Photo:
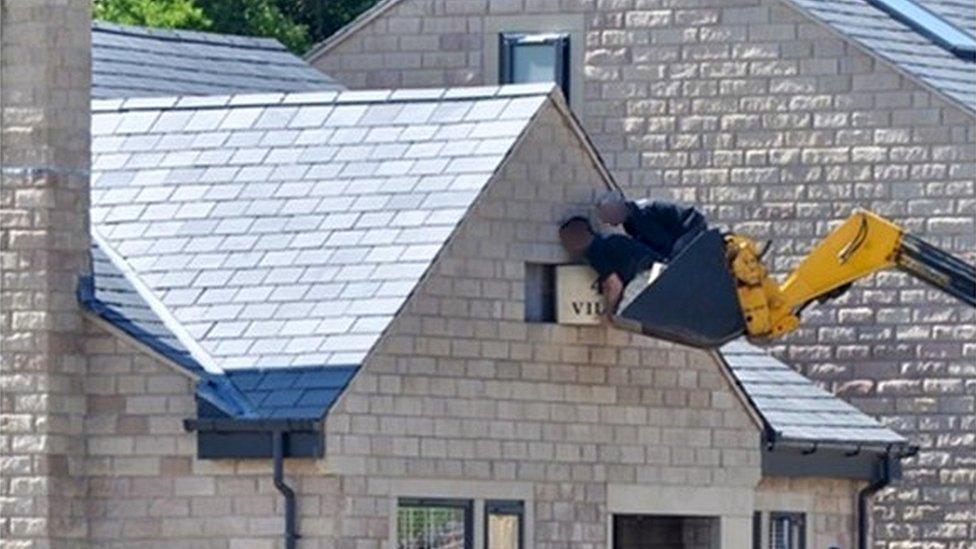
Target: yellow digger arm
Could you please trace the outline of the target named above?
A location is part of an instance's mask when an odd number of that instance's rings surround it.
[[[904,231],[901,227],[871,212],[857,211],[817,245],[801,262],[782,284],[777,283],[763,266],[758,248],[751,239],[738,235],[727,236],[727,254],[736,283],[736,289],[749,336],[757,338],[775,338],[795,329],[799,324],[799,312],[813,300],[826,300],[844,291],[853,282],[883,269],[898,268],[976,307],[976,268]]]

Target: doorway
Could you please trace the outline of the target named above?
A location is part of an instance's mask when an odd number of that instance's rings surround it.
[[[613,549],[719,549],[719,535],[718,518],[707,517],[669,516],[661,515],[614,515],[613,520]]]

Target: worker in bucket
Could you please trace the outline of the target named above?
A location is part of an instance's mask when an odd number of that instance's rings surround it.
[[[573,216],[562,223],[559,229],[559,237],[563,246],[574,259],[584,259],[598,274],[599,289],[606,299],[609,311],[614,312],[620,303],[627,303],[654,278],[659,270],[664,258],[648,246],[629,236],[618,234],[601,235],[594,231],[588,219],[582,216]]]
[[[597,204],[598,217],[604,222],[612,226],[622,225],[626,233],[643,243],[667,261],[675,257],[699,234],[708,228],[705,218],[697,209],[666,201],[659,200],[641,203],[627,200],[621,191],[610,191],[600,198]]]

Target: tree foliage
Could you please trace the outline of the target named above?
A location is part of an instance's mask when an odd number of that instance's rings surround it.
[[[93,0],[93,17],[122,24],[169,28],[192,29],[202,30],[210,27],[211,23],[200,7],[194,4],[194,0]]]
[[[312,45],[326,38],[378,1],[376,0],[93,0],[93,17],[123,24],[211,31],[232,34],[274,37],[295,53],[302,53]]]

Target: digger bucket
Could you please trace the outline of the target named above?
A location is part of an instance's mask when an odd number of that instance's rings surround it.
[[[702,232],[678,255],[672,260],[664,271],[628,303],[623,303],[614,317],[614,322],[623,328],[653,337],[700,348],[714,348],[742,335],[746,328],[737,296],[733,277],[726,260],[724,239],[717,229]]]

